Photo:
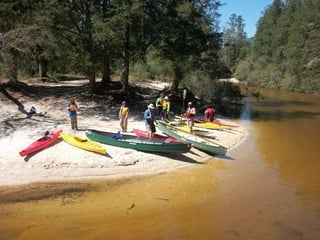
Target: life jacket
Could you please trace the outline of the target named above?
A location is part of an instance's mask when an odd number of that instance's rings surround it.
[[[170,106],[170,102],[166,100],[164,100],[163,103],[163,110],[169,110]]]
[[[162,97],[159,97],[156,102],[156,107],[163,106],[163,103],[164,101]]]
[[[190,117],[194,117],[196,115],[196,111],[194,107],[190,108],[190,106],[187,110],[186,114],[188,118]]]
[[[70,111],[76,111],[76,105],[72,104],[70,106]]]
[[[120,111],[121,116],[126,116],[126,115],[128,112],[128,107],[122,107],[121,106]]]

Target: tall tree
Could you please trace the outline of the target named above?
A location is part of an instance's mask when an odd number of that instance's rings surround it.
[[[273,34],[277,27],[277,22],[283,10],[283,4],[281,0],[274,0],[274,2],[268,7],[266,9],[263,14],[263,17],[259,19],[256,34],[254,40],[253,51],[258,55],[264,55],[267,62],[272,58],[272,51],[273,53],[272,44]]]
[[[36,45],[36,41],[32,39],[35,35],[34,32],[36,28],[33,26],[25,26],[25,22],[27,22],[31,20],[30,14],[32,11],[32,1],[23,1],[14,0],[10,1],[4,1],[0,3],[1,14],[0,15],[0,56],[5,64],[7,69],[6,74],[10,82],[16,84],[18,79],[18,74],[19,62],[21,57],[27,57],[34,49]]]
[[[102,17],[95,35],[105,40],[101,42],[104,46],[103,49],[110,49],[104,53],[109,54],[108,61],[111,63],[116,63],[121,66],[121,72],[120,77],[122,84],[122,91],[128,93],[129,89],[129,81],[130,65],[140,60],[143,60],[148,47],[156,40],[159,14],[159,5],[158,1],[142,1],[138,0],[130,1],[111,1]],[[98,29],[102,29],[102,31],[97,31]]]
[[[94,1],[78,0],[69,1],[57,0],[59,1],[51,0],[44,0],[43,11],[43,15],[45,18],[43,22],[43,26],[49,29],[52,34],[62,42],[67,45],[73,52],[73,62],[78,66],[77,70],[85,74],[89,79],[89,90],[93,93],[96,89],[96,75],[97,69],[96,58],[95,58],[97,49],[93,40],[93,27],[92,18],[95,13]]]
[[[244,18],[240,15],[232,14],[229,19],[228,23],[228,28],[224,30],[224,39],[223,58],[226,59],[227,64],[232,73],[234,70],[239,60],[239,57],[242,57],[241,54],[244,50],[244,49],[248,47],[249,43],[249,41],[247,38],[246,32],[244,31],[245,23]]]
[[[214,28],[217,17],[216,12],[221,3],[215,0],[209,1],[182,1],[165,1],[162,6],[163,12],[161,20],[161,35],[158,40],[159,52],[161,57],[171,62],[174,74],[174,77],[171,89],[177,89],[181,80],[188,71],[199,67],[194,60],[201,58],[201,54],[213,47],[219,47],[219,44],[215,44],[212,42],[219,42],[219,35]]]

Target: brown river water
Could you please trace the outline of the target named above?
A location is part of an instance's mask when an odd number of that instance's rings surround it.
[[[259,100],[248,98],[245,102],[245,107],[237,121],[248,129],[249,135],[243,144],[228,153],[226,158],[214,158],[205,164],[200,164],[193,167],[159,175],[114,181],[109,180],[94,182],[57,183],[53,188],[50,184],[35,186],[34,193],[41,190],[42,195],[28,195],[9,200],[2,199],[0,203],[0,240],[23,239],[195,239],[219,239],[223,240],[244,239],[288,239],[293,240],[297,239],[316,240],[320,238],[320,96],[261,90],[263,98]]]

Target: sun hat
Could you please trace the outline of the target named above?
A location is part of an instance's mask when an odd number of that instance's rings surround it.
[[[154,105],[152,103],[148,105],[148,108],[153,109],[154,109]]]

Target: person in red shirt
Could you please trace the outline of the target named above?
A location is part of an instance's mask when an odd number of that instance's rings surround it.
[[[205,121],[208,122],[212,122],[214,121],[215,109],[212,107],[210,107],[206,109],[205,112]]]

